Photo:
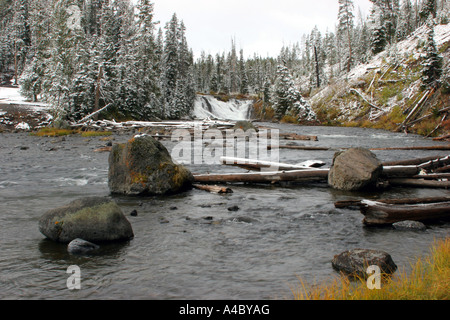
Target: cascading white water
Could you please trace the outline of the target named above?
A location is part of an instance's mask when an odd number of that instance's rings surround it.
[[[227,102],[220,101],[212,96],[206,95],[197,95],[195,102],[193,116],[198,119],[207,119],[232,120],[236,121],[241,120],[246,120],[250,119],[252,112],[252,107],[254,102],[251,100],[245,100],[231,99]]]

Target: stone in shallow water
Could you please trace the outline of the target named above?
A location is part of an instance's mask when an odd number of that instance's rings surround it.
[[[362,249],[361,248],[345,251],[335,256],[332,261],[332,265],[336,270],[341,271],[347,274],[364,278],[367,276],[366,270],[370,266],[375,265],[380,267],[382,273],[391,274],[397,269],[397,267],[392,258],[388,253],[380,250]]]
[[[113,201],[107,198],[101,197],[88,197],[75,200],[68,204],[48,211],[39,219],[39,229],[41,233],[51,240],[64,243],[68,243],[73,240],[78,238],[93,242],[98,242],[128,240],[134,237],[133,231],[130,222],[127,220],[119,206]]]
[[[114,145],[109,157],[109,164],[108,183],[111,193],[116,194],[133,195],[137,196],[142,195],[160,195],[180,192],[190,188],[192,185],[193,177],[191,173],[188,169],[181,165],[174,163],[171,156],[166,148],[161,143],[150,136],[146,135],[139,135],[130,140],[125,144],[118,144]]]
[[[392,224],[393,227],[397,230],[426,230],[426,226],[421,222],[420,221],[416,221],[404,220],[405,221],[400,221]]]
[[[73,240],[68,244],[67,251],[72,254],[86,254],[96,250],[100,248],[100,246],[85,240],[77,238]]]

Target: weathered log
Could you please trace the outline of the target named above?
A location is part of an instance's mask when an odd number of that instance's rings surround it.
[[[379,150],[450,150],[450,143],[449,145],[445,145],[427,146],[422,146],[402,147],[396,147],[378,148],[371,148],[370,150],[376,151]]]
[[[317,136],[307,135],[301,135],[293,133],[279,133],[279,137],[286,140],[297,140],[314,141],[318,141],[318,137]]]
[[[447,189],[450,188],[450,181],[442,181],[426,180],[422,179],[402,178],[396,178],[394,179],[389,179],[389,181],[390,185],[395,186],[419,187],[422,188],[443,188]]]
[[[289,181],[293,182],[298,181],[327,180],[329,169],[310,169],[308,170],[302,170],[284,171],[270,172],[248,173],[211,174],[194,174],[194,182],[209,183],[228,183],[237,182],[260,183],[272,183],[285,181]]]
[[[414,205],[396,205],[386,204],[379,202],[367,200],[363,200],[359,211],[364,215],[363,223],[366,225],[382,225],[391,224],[396,222],[405,220],[420,221],[434,220],[441,219],[445,219],[450,217],[450,202],[445,202]]]
[[[385,162],[383,162],[383,166],[400,166],[415,165],[419,165],[430,161],[435,160],[442,158],[443,157],[437,156],[428,156],[430,157],[426,157],[411,159],[407,159],[395,161]]]
[[[414,107],[411,112],[410,112],[402,123],[397,127],[397,131],[401,130],[404,126],[405,130],[408,126],[408,123],[412,117],[420,107],[428,99],[429,95],[432,91],[433,90],[429,90],[425,92],[425,93],[419,101]]]
[[[278,171],[286,170],[295,170],[308,169],[325,165],[325,163],[321,161],[315,160],[311,160],[307,161],[297,164],[291,164],[274,162],[266,161],[251,159],[238,158],[230,157],[221,157],[222,164],[226,165],[237,166],[249,170],[253,170],[260,171],[266,169],[270,169]]]
[[[450,197],[426,197],[424,198],[411,198],[389,199],[378,199],[374,201],[386,204],[398,205],[425,204],[445,202],[450,202]],[[363,200],[342,200],[340,201],[336,201],[334,204],[336,208],[357,207],[361,206]]]
[[[442,141],[449,140],[450,138],[450,134],[448,134],[438,137],[436,137],[431,140],[435,141]]]
[[[419,179],[431,180],[440,179],[450,179],[450,173],[433,173],[431,174],[421,174],[413,176],[410,178]]]
[[[413,165],[409,166],[383,166],[383,169],[382,176],[386,178],[401,177],[410,177],[418,174],[420,169],[416,166]]]
[[[436,174],[437,173],[450,172],[450,165],[448,165],[435,169]]]
[[[266,148],[269,150],[276,148],[283,149],[294,149],[303,150],[307,150],[326,151],[331,149],[327,147],[321,147],[305,146],[287,145],[281,145],[277,146],[273,145],[270,145]]]
[[[350,91],[351,92],[353,92],[360,96],[368,105],[378,110],[383,111],[384,111],[383,109],[375,105],[367,100],[362,94],[363,93],[361,93],[355,89],[351,88]]]
[[[215,185],[205,185],[193,184],[193,187],[197,189],[207,191],[213,193],[224,194],[229,193],[233,193],[233,190],[230,188],[226,187],[222,187]]]

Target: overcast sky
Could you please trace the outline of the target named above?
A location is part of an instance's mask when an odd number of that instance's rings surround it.
[[[186,26],[188,43],[197,58],[202,50],[213,55],[217,53],[228,52],[231,47],[231,40],[235,39],[237,50],[243,49],[245,57],[252,56],[255,52],[264,57],[268,56],[277,57],[284,43],[288,45],[300,41],[303,34],[309,34],[316,24],[323,34],[327,29],[334,32],[338,11],[338,0],[195,0],[154,0],[154,8],[155,20],[160,21],[162,29],[175,12]],[[369,0],[354,0],[355,8],[355,17],[359,17],[357,13],[360,8],[363,15],[367,17],[371,4]]]

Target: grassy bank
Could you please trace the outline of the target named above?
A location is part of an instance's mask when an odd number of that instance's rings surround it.
[[[412,270],[408,272],[404,271],[397,271],[391,278],[385,277],[382,282],[381,289],[368,290],[366,280],[362,279],[351,281],[345,276],[336,279],[330,283],[325,283],[318,285],[310,285],[299,279],[300,284],[296,288],[292,288],[292,292],[295,300],[446,300],[450,299],[450,238],[448,237],[444,240],[436,241],[432,248],[429,256],[418,258],[416,262],[411,266]]]

